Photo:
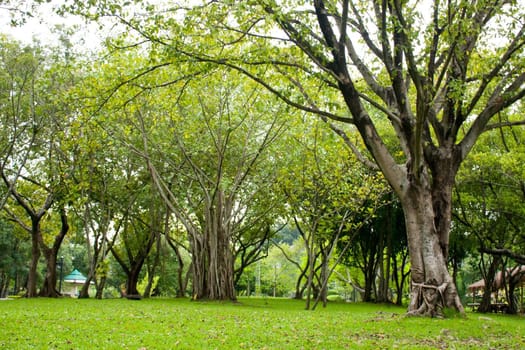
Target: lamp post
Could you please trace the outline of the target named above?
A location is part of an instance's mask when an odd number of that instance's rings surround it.
[[[59,293],[61,294],[62,285],[63,275],[63,268],[64,256],[61,256],[60,259],[60,271],[59,288]]]

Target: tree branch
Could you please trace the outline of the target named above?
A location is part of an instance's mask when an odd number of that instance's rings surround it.
[[[493,249],[484,247],[480,247],[481,252],[493,255],[499,256],[503,256],[511,258],[520,264],[525,264],[525,255],[519,254],[512,251],[508,249],[496,249],[498,248]]]

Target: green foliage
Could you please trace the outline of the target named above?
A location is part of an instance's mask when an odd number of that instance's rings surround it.
[[[7,293],[12,287],[19,288],[22,286],[16,285],[17,279],[22,281],[27,273],[26,262],[29,257],[29,242],[25,239],[18,237],[14,232],[14,226],[6,221],[2,218],[0,218],[0,297],[5,297]]]
[[[403,308],[380,305],[330,303],[328,307],[314,312],[304,310],[302,302],[293,300],[245,298],[239,304],[223,303],[204,303],[181,300],[152,299],[139,301],[119,300],[80,300],[72,299],[52,300],[46,299],[6,301],[0,301],[0,318],[4,321],[0,344],[4,348],[33,348],[77,349],[94,347],[108,349],[208,349],[212,348],[229,349],[343,349],[347,348],[366,349],[391,348],[415,349],[456,348],[466,349],[517,348],[525,346],[525,326],[521,317],[495,315],[481,317],[473,313],[466,318],[452,318],[448,321],[405,317]],[[27,331],[21,324],[27,325],[32,331]]]
[[[518,252],[522,251],[525,246],[525,241],[522,228],[525,223],[525,211],[523,186],[525,179],[525,151],[524,146],[525,134],[522,129],[513,129],[505,128],[487,133],[481,138],[459,173],[456,185],[456,206],[458,231],[463,230],[465,237],[474,237],[478,246],[484,248],[505,248]]]
[[[144,295],[145,290],[147,286],[149,277],[149,275],[146,271],[146,273],[142,279],[137,285],[137,289],[140,294],[140,295]],[[160,276],[154,276],[151,288],[151,290],[155,290],[158,284],[158,282],[160,278]]]

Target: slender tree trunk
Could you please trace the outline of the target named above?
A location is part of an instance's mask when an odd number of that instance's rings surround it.
[[[320,290],[319,295],[313,308],[314,310],[318,300],[321,300],[323,303],[323,307],[326,307],[328,299],[328,289],[329,267],[329,259],[328,254],[324,251],[323,250],[322,257],[321,269],[320,278]]]
[[[521,270],[513,274],[511,269],[511,274],[509,277],[508,295],[507,300],[508,306],[506,310],[508,314],[517,314],[519,310],[519,299],[515,292],[517,287],[521,283],[523,275],[522,276]]]
[[[304,285],[302,282],[306,275],[308,269],[309,263],[307,260],[305,268],[300,270],[300,273],[297,279],[295,289],[294,299],[298,299],[299,300],[303,298],[304,290],[303,284]]]
[[[176,297],[184,297],[186,293],[187,284],[188,278],[187,276],[189,272],[184,277],[184,262],[182,256],[178,250],[177,249],[176,255],[177,253],[177,259],[178,263],[177,270],[177,288]]]
[[[155,266],[150,267],[147,268],[148,274],[147,284],[146,285],[143,296],[145,298],[150,298],[153,291],[154,290],[152,290],[155,279],[155,270],[156,270]],[[157,262],[152,263],[155,265],[156,263]]]
[[[0,272],[0,298],[6,298],[8,293],[9,279],[9,278],[8,274],[4,272]]]
[[[23,284],[22,279],[22,277],[19,271],[17,270],[16,274],[15,274],[13,292],[14,294],[18,294],[20,290],[21,287],[19,287]]]
[[[27,284],[26,286],[27,290],[25,296],[29,298],[37,296],[37,272],[38,264],[41,252],[39,246],[40,222],[40,218],[37,219],[32,219],[31,245],[31,257],[29,269],[27,279]]]
[[[312,296],[313,292],[314,293],[313,289],[314,277],[314,270],[315,254],[313,250],[313,246],[307,248],[308,254],[308,270],[306,288],[306,302],[305,309],[308,310],[310,309],[310,304]]]
[[[380,238],[379,259],[378,265],[380,269],[380,276],[378,292],[376,301],[382,303],[391,302],[389,294],[389,284],[391,275],[390,271],[391,267],[392,243],[392,233],[391,221],[392,211],[390,206],[388,206],[385,215],[384,225],[381,228]],[[384,246],[386,242],[386,252],[384,252]]]
[[[184,261],[177,244],[173,242],[171,238],[167,235],[166,240],[167,242],[174,252],[177,258],[178,265],[177,270],[177,286],[176,297],[184,297],[186,290],[186,285],[184,275]]]
[[[81,289],[77,298],[82,299],[89,298],[89,286],[92,280],[96,276],[95,269],[98,258],[98,247],[99,237],[100,233],[94,232],[93,246],[92,247],[90,235],[91,236],[90,228],[91,226],[91,212],[89,204],[85,203],[84,210],[82,217],[83,222],[87,256],[89,263],[89,269],[86,278],[86,280]],[[90,175],[92,175],[92,168],[90,165]],[[91,191],[88,192],[91,194]]]
[[[376,275],[377,261],[377,246],[371,242],[366,242],[362,248],[363,254],[363,265],[362,269],[364,276],[365,281],[363,299],[364,302],[371,302],[373,299],[373,294]]]
[[[498,267],[501,265],[501,256],[493,256],[490,262],[488,270],[484,274],[484,278],[485,286],[483,292],[482,299],[478,308],[478,311],[484,313],[491,312],[492,310],[491,306],[492,302],[492,294],[494,282]]]
[[[93,275],[90,267],[90,271],[86,277],[86,280],[82,286],[79,292],[78,299],[86,299],[90,298],[89,292],[89,288],[93,279]]]
[[[396,289],[396,299],[395,304],[401,306],[403,302],[403,294],[405,282],[410,274],[410,270],[406,273],[404,272],[407,261],[408,256],[404,253],[402,256],[401,266],[398,267],[397,261],[397,257],[395,256],[392,257],[392,267],[394,272],[393,277],[395,283]]]

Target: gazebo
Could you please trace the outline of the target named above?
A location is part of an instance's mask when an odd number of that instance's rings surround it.
[[[87,278],[79,271],[75,268],[71,273],[64,277],[64,288],[65,292],[62,294],[73,296],[77,296],[78,294],[78,286],[84,284]]]
[[[505,289],[508,284],[510,279],[519,278],[517,285],[518,288],[521,288],[521,304],[523,304],[523,289],[525,286],[525,265],[521,265],[513,268],[506,269],[505,275],[499,270],[495,275],[491,290],[494,294],[495,299],[497,300],[498,292]],[[485,287],[485,280],[481,279],[467,286],[467,290],[472,294],[472,303],[468,304],[473,307],[480,305],[475,302],[475,296],[477,292],[482,291]],[[494,305],[497,306],[505,303],[500,303],[496,300],[494,300]]]
[[[496,292],[497,291],[505,288],[504,283],[508,283],[509,278],[519,277],[520,279],[519,286],[525,286],[525,265],[521,265],[521,266],[513,268],[509,268],[506,270],[505,279],[502,272],[503,271],[498,271],[495,276],[494,281],[492,287],[492,291]],[[480,280],[475,282],[469,285],[467,288],[470,292],[474,292],[478,290],[483,290],[485,286],[485,279]]]

